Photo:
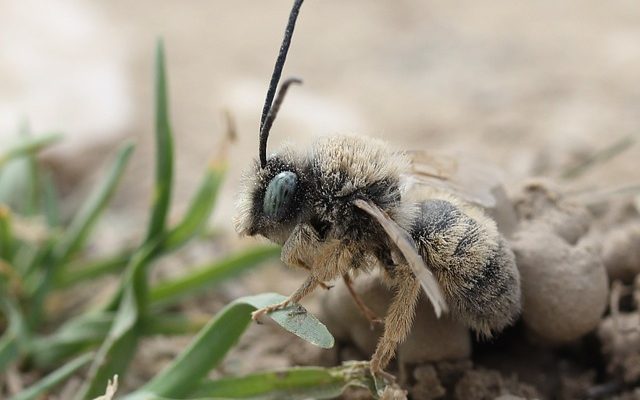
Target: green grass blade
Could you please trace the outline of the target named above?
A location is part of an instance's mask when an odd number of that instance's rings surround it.
[[[156,172],[152,212],[147,235],[147,240],[155,239],[164,233],[170,205],[173,173],[173,141],[168,108],[168,94],[163,43],[159,40],[156,51],[155,76],[155,130],[156,152]]]
[[[59,328],[54,334],[44,337],[36,337],[31,341],[28,349],[32,362],[40,368],[50,368],[58,365],[62,360],[67,359],[98,345],[104,341],[108,334],[115,317],[115,313],[111,312],[97,312],[85,314],[70,321]]]
[[[108,274],[118,273],[124,269],[132,256],[132,252],[128,251],[117,255],[106,258],[85,263],[77,263],[83,265],[69,265],[63,274],[58,275],[56,279],[56,287],[61,288],[65,288],[75,284],[96,278]]]
[[[115,318],[105,342],[101,346],[91,366],[87,379],[77,394],[76,399],[87,399],[99,395],[108,379],[115,375],[124,376],[129,365],[134,356],[138,340],[141,334],[141,326],[140,322],[144,317],[146,309],[147,285],[147,265],[157,251],[158,245],[156,241],[145,245],[136,252],[127,268],[122,295]]]
[[[64,325],[50,336],[34,338],[29,345],[28,351],[33,364],[40,368],[51,368],[57,365],[62,361],[94,348],[104,342],[114,321],[115,312],[96,312],[84,315]],[[141,335],[180,335],[196,333],[205,326],[207,321],[200,318],[186,316],[182,313],[164,313],[151,314],[145,317],[142,326]]]
[[[217,195],[227,168],[212,165],[207,171],[198,191],[193,200],[185,216],[180,223],[169,231],[163,245],[164,251],[171,251],[181,246],[193,237],[201,232],[205,226],[213,209]]]
[[[184,313],[155,313],[145,317],[143,324],[143,335],[179,335],[192,334],[196,333],[204,327],[208,321],[206,319],[188,316],[185,316]]]
[[[165,305],[173,303],[186,296],[195,294],[199,292],[210,288],[215,284],[246,271],[255,267],[264,261],[279,256],[280,251],[279,247],[273,246],[259,246],[228,257],[225,259],[204,265],[193,272],[177,279],[161,283],[151,289],[149,298],[152,305]]]
[[[246,329],[251,319],[250,313],[256,309],[282,301],[286,297],[273,293],[240,298],[231,303],[221,311],[201,331],[186,350],[172,363],[138,391],[135,396],[148,393],[158,396],[176,396],[181,397],[187,395],[206,374],[220,362]],[[300,324],[315,325],[320,322],[310,314],[297,310],[295,318],[304,317],[292,323],[288,320],[284,311],[285,319],[277,318],[273,319],[287,329],[293,329],[300,333]],[[325,341],[333,341],[333,339],[325,328],[326,333],[330,338]],[[315,334],[310,340],[316,340]]]
[[[319,399],[332,399],[340,396],[347,386],[353,386],[371,388],[373,383],[368,366],[364,363],[350,363],[343,366],[331,368],[311,367],[299,367],[253,374],[241,377],[235,377],[203,382],[192,396],[206,398],[248,399],[257,400],[292,400]]]
[[[12,301],[7,298],[0,297],[0,307],[5,315],[5,317],[8,322],[8,327],[0,339],[0,372],[3,372],[11,362],[18,358],[25,343],[28,342],[28,334],[23,317],[16,305]]]
[[[13,259],[15,243],[14,238],[12,233],[11,220],[11,213],[8,207],[7,208],[4,204],[0,204],[0,258],[5,260],[10,263]]]
[[[19,350],[18,341],[15,335],[8,332],[4,332],[6,333],[0,337],[0,372],[4,372],[10,363],[17,359],[19,355]]]
[[[44,171],[41,175],[42,179],[41,183],[42,199],[42,207],[48,226],[53,228],[59,226],[60,222],[60,215],[57,190],[50,172],[48,171]]]
[[[119,149],[114,163],[104,180],[98,185],[73,219],[69,227],[55,247],[54,252],[54,259],[57,264],[64,264],[86,241],[92,228],[114,192],[123,174],[125,168],[134,148],[133,143],[126,143]]]
[[[57,133],[52,134],[47,134],[32,138],[27,138],[20,141],[20,143],[8,149],[0,154],[0,169],[9,161],[26,155],[36,153],[48,146],[60,140],[62,136]]]
[[[81,356],[73,360],[54,371],[33,385],[14,396],[11,400],[31,400],[40,399],[46,392],[69,378],[81,368],[89,364],[94,354],[89,353]]]

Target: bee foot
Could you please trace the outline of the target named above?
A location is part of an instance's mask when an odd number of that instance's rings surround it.
[[[290,301],[286,300],[282,302],[271,306],[261,308],[251,313],[252,319],[261,325],[263,316],[272,312],[285,308],[289,305]]]

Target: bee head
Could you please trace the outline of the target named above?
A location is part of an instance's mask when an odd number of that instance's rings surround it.
[[[286,238],[299,216],[304,204],[305,169],[301,159],[293,152],[286,148],[280,152],[270,157],[263,168],[257,159],[251,169],[244,174],[238,205],[238,214],[235,220],[236,230],[242,235],[262,235],[278,243],[281,237]]]
[[[297,18],[303,0],[295,0],[291,11],[283,40],[270,82],[262,112],[259,135],[259,162],[249,176],[245,177],[245,192],[241,194],[239,206],[240,214],[236,219],[236,229],[242,234],[254,235],[259,233],[278,243],[278,237],[283,234],[283,227],[293,220],[297,213],[299,201],[299,175],[292,155],[287,153],[274,156],[268,159],[266,154],[268,136],[279,109],[290,85],[303,83],[300,79],[294,78],[286,79],[280,87],[276,96],[276,89],[278,85],[291,41]]]

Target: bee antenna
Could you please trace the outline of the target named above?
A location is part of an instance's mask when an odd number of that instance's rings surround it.
[[[270,129],[277,114],[278,109],[290,84],[293,83],[301,83],[300,79],[289,79],[283,83],[274,102],[275,93],[279,82],[293,34],[298,14],[304,0],[295,0],[291,11],[289,17],[284,36],[274,68],[262,112],[260,126],[260,143],[259,154],[262,169],[266,166],[266,145]]]

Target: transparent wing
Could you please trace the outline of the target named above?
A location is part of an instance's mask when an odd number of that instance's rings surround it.
[[[407,190],[411,190],[414,186],[427,186],[447,191],[467,201],[489,209],[497,204],[494,192],[502,186],[502,175],[499,169],[488,163],[461,154],[457,155],[445,155],[421,151],[405,151],[410,161],[410,172],[402,176]]]
[[[361,199],[353,201],[355,206],[361,209],[374,218],[383,228],[388,236],[396,245],[405,258],[415,276],[417,277],[434,308],[436,314],[439,318],[442,312],[446,312],[448,308],[441,291],[439,285],[419,254],[407,232],[403,229],[382,210],[376,205]]]

